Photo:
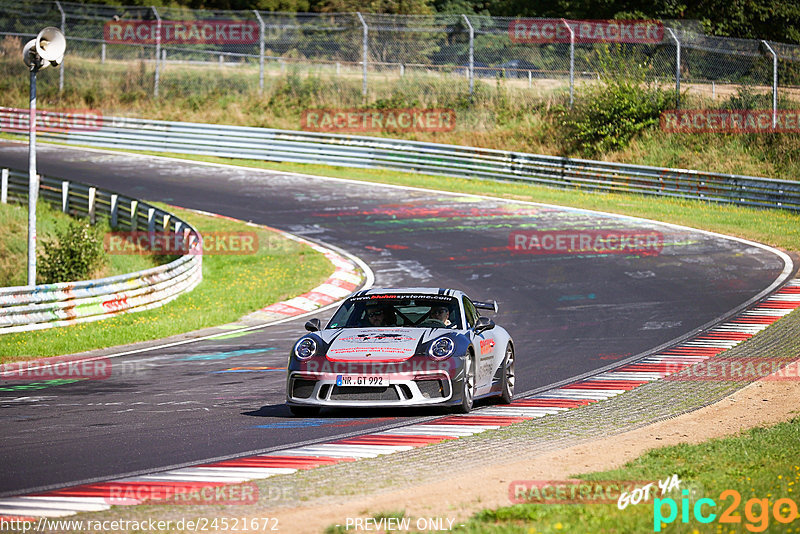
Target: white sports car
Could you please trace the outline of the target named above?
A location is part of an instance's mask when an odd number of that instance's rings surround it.
[[[345,300],[324,329],[318,319],[309,320],[305,326],[309,332],[296,342],[289,356],[287,383],[287,403],[294,415],[314,415],[323,407],[451,406],[458,413],[469,413],[475,399],[498,395],[506,403],[510,402],[514,391],[514,345],[507,331],[479,313],[481,309],[497,311],[497,303],[472,301],[460,290],[429,288],[404,288],[400,289],[373,289],[357,292]]]

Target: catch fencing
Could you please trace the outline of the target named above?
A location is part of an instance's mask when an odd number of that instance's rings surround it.
[[[259,128],[107,117],[103,117],[91,130],[70,129],[66,131],[41,133],[41,138],[65,143],[110,148],[314,164],[373,169],[388,169],[454,177],[527,182],[553,187],[578,189],[588,191],[631,193],[800,211],[800,182],[688,170],[654,167],[413,141]]]
[[[182,294],[191,291],[202,279],[202,249],[184,255],[171,262],[141,271],[95,280],[28,286],[0,288],[0,334],[44,329],[104,319],[118,314],[145,310],[160,306]],[[40,199],[74,216],[87,217],[93,224],[99,216],[107,216],[112,229],[137,231],[142,230],[152,233],[170,233],[180,235],[183,242],[200,239],[200,235],[191,225],[171,214],[147,203],[80,183],[42,176],[40,180]],[[28,173],[1,168],[0,197],[1,202],[25,202],[28,194]]]
[[[67,60],[61,70],[42,74],[57,77],[60,90],[72,83],[85,83],[89,77],[122,79],[122,100],[143,93],[166,99],[175,95],[263,91],[273,78],[295,72],[332,77],[372,100],[390,97],[403,87],[406,76],[431,77],[444,80],[452,91],[472,95],[477,89],[489,90],[497,78],[515,88],[562,89],[573,96],[576,84],[589,83],[605,75],[636,75],[646,82],[675,85],[677,103],[683,90],[713,98],[728,98],[728,108],[753,106],[752,95],[738,96],[737,89],[745,87],[758,94],[772,94],[774,106],[779,106],[778,87],[792,95],[800,82],[800,46],[764,41],[705,36],[698,22],[666,21],[656,37],[635,42],[592,41],[580,38],[579,22],[553,18],[549,22],[570,31],[568,39],[521,40],[514,29],[527,22],[547,25],[549,19],[523,19],[459,14],[399,15],[356,13],[288,13],[257,11],[193,10],[184,8],[109,6],[45,0],[0,0],[0,36],[6,35],[6,60],[20,63],[12,48],[35,36],[31,29],[51,25],[61,28],[68,38]]]

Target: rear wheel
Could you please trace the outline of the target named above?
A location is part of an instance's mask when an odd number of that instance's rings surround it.
[[[310,417],[318,415],[320,411],[320,407],[310,406],[300,406],[290,405],[289,408],[294,417]]]
[[[513,347],[509,344],[506,349],[506,353],[503,365],[503,372],[501,382],[501,395],[500,397],[503,403],[507,404],[511,403],[513,397],[515,384],[515,359]]]
[[[474,357],[470,352],[465,360],[464,367],[464,377],[462,381],[461,392],[461,403],[453,408],[456,413],[466,414],[470,412],[473,406],[474,399],[475,377]]]

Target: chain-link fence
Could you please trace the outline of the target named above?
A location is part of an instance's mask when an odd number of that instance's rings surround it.
[[[106,96],[111,90],[119,103],[147,96],[163,100],[173,96],[259,94],[276,78],[294,73],[325,77],[334,92],[360,94],[363,100],[374,102],[410,85],[408,79],[425,80],[449,92],[466,95],[501,82],[511,89],[560,92],[572,96],[577,85],[594,83],[606,76],[638,76],[642,82],[674,87],[677,107],[684,93],[711,99],[729,108],[783,107],[790,97],[800,95],[800,46],[763,41],[711,37],[684,21],[665,21],[660,32],[627,42],[585,38],[580,21],[508,18],[470,15],[395,15],[356,13],[294,13],[194,10],[182,8],[105,6],[44,0],[0,0],[0,71],[3,77],[25,80],[19,49],[39,28],[49,25],[61,28],[68,40],[68,59],[61,68],[42,72],[46,81],[57,78],[58,91],[74,88],[86,102],[113,108]],[[555,37],[531,39],[527,32],[549,28]],[[424,94],[427,86],[416,84],[414,89]]]

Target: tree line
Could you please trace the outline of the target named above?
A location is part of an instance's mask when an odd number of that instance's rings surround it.
[[[551,17],[575,19],[677,19],[700,21],[705,31],[712,35],[752,39],[766,39],[780,42],[800,44],[800,0],[700,0],[689,2],[678,0],[372,0],[128,0],[100,0],[91,2],[110,5],[136,5],[181,6],[196,9],[217,9],[304,12],[362,12],[404,14],[468,14],[517,17]]]

